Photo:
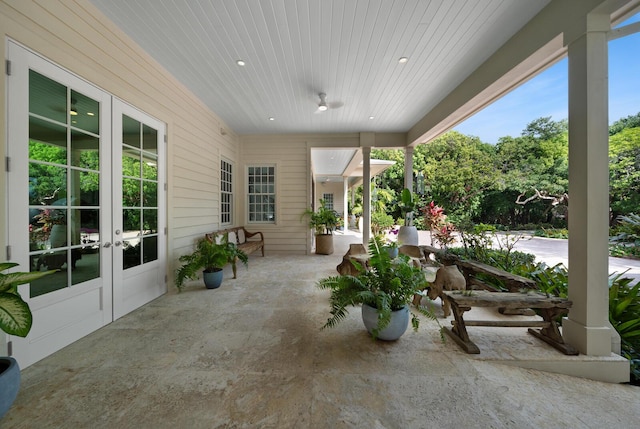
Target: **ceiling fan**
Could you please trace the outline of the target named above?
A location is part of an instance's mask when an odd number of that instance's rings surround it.
[[[319,96],[319,100],[318,107],[315,113],[321,113],[326,111],[329,109],[334,109],[342,107],[345,104],[341,102],[332,102],[328,103],[326,99],[327,98],[326,93],[319,93],[318,96]]]

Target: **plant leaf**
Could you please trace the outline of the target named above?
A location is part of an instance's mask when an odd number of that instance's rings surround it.
[[[2,292],[0,295],[0,329],[11,335],[26,337],[32,326],[32,314],[27,303],[23,301],[21,297],[15,294]]]

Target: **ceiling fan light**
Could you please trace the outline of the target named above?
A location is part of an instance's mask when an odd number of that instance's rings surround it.
[[[77,116],[78,114],[77,110],[76,109],[72,107],[69,112],[70,115],[73,116]]]
[[[318,106],[318,110],[321,111],[326,111],[328,108],[326,104],[321,104]]]

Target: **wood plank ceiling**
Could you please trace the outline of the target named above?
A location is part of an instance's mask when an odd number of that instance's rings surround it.
[[[162,0],[89,0],[162,65],[196,94],[238,134],[276,133],[377,132],[406,132],[434,106],[550,1],[544,0]],[[319,93],[326,93],[328,111],[318,112]],[[245,60],[245,67],[238,66],[236,60]],[[402,56],[409,60],[403,64],[398,61]]]

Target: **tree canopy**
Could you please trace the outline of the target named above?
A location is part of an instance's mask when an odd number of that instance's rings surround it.
[[[416,146],[413,157],[414,175],[423,174],[426,191],[420,200],[423,205],[432,200],[443,208],[453,219],[468,218],[476,222],[496,223],[513,227],[530,223],[566,226],[568,203],[568,132],[566,120],[554,121],[548,116],[531,121],[518,137],[502,137],[495,146],[483,142],[478,138],[451,131],[429,143]],[[640,113],[615,122],[610,128],[610,197],[612,213],[616,215],[638,212],[640,205]],[[397,161],[376,180],[377,187],[398,196],[404,185],[404,150],[372,150],[372,157]],[[385,210],[396,218],[400,215],[390,203]]]

